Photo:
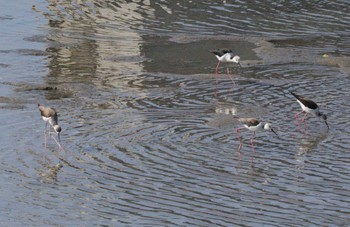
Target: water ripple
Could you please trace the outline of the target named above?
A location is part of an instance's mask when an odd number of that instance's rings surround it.
[[[3,199],[0,209],[6,219],[0,217],[0,223],[24,225],[73,225],[92,225],[239,226],[347,225],[349,221],[349,138],[349,76],[334,64],[321,64],[319,57],[328,52],[331,59],[349,54],[347,1],[287,2],[266,1],[254,3],[239,1],[234,4],[225,1],[195,2],[170,2],[160,1],[124,2],[106,1],[52,2],[34,5],[22,5],[30,22],[38,20],[39,25],[26,22],[12,10],[0,17],[4,25],[4,44],[16,36],[15,42],[0,51],[2,75],[1,106],[3,122],[0,127],[1,149],[0,171]],[[243,59],[243,70],[232,69],[236,86],[224,74],[224,67],[220,67],[220,74],[217,88],[215,82],[215,58],[207,52],[214,46],[233,46]],[[57,108],[63,130],[61,135],[64,151],[59,151],[54,141],[49,137],[47,150],[43,145],[44,124],[37,110],[36,102],[44,102]],[[307,128],[298,129],[294,116],[301,108],[289,91],[312,98],[328,116],[329,132],[322,121],[314,117],[307,118]],[[246,130],[241,133],[243,146],[240,151],[235,128],[241,127],[236,117],[257,117],[272,124],[279,136],[268,132],[256,133],[254,153],[250,141],[252,133]],[[18,89],[15,83],[23,80],[58,87],[57,91]],[[273,44],[271,55],[259,59],[263,54],[257,50],[251,36],[264,37],[258,41]]]

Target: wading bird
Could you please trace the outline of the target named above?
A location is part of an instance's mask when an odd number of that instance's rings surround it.
[[[263,131],[264,130],[271,131],[277,135],[278,136],[269,123],[264,123],[255,118],[239,118],[238,121],[242,123],[244,126],[245,127],[237,128],[236,129],[236,133],[237,133],[240,144],[239,149],[240,150],[242,146],[242,143],[239,134],[239,130],[243,129],[247,129],[254,132],[253,133],[251,140],[251,144],[253,152],[255,152],[254,148],[254,144],[255,132]]]
[[[58,124],[58,117],[57,112],[54,108],[46,107],[42,105],[38,104],[38,107],[41,114],[42,119],[46,122],[44,134],[45,142],[45,148],[46,146],[46,140],[47,124],[49,123],[57,134],[58,140],[59,143],[60,141],[60,133],[62,129],[61,128]],[[50,128],[49,130],[49,135],[50,133]]]
[[[240,61],[240,57],[238,55],[234,54],[232,50],[224,48],[216,50],[210,50],[210,52],[214,54],[218,60],[218,62],[216,68],[216,85],[218,82],[218,69],[220,62],[232,63],[236,63],[241,67]],[[231,80],[233,84],[235,84],[234,80],[232,78],[229,74],[229,69],[227,66],[227,74],[228,76]]]
[[[307,114],[310,114],[314,116],[319,117],[324,120],[324,121],[329,131],[329,127],[327,121],[327,116],[321,112],[320,111],[318,105],[313,101],[309,99],[298,95],[292,92],[290,93],[296,98],[302,109],[302,111],[295,114],[296,121],[298,125],[298,128],[300,128],[299,122],[298,119],[299,114],[305,112],[303,119],[302,117],[302,122],[305,123],[306,123],[305,121]]]

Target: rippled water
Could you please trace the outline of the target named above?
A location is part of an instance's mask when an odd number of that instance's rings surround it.
[[[1,1],[0,26],[2,37],[0,44],[0,81],[1,129],[0,190],[2,197],[0,223],[4,226],[213,226],[347,226],[350,220],[349,115],[350,111],[349,98],[349,18],[347,1],[317,1],[313,3],[306,1],[264,1],[255,3],[219,1],[197,2],[135,1],[23,1],[17,2]],[[59,151],[54,141],[50,138],[48,148],[44,148],[44,122],[40,119],[37,103],[54,106],[59,112],[60,123],[63,129],[61,137],[64,151]],[[322,121],[312,117],[307,119],[307,128],[298,130],[294,116],[301,108],[288,91],[312,98],[328,116],[329,132]],[[241,132],[243,146],[240,154],[235,128],[240,127],[236,117],[259,117],[273,125],[280,137],[268,132],[256,134],[254,154],[250,145],[251,132]],[[243,68],[231,67],[236,86],[226,76],[224,63],[220,68],[219,85],[215,87],[215,73],[216,59],[207,50],[220,47],[232,47],[241,57]]]

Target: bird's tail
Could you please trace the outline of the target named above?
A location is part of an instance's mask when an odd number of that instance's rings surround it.
[[[214,54],[218,54],[218,52],[219,51],[215,50],[208,49],[209,52]]]
[[[290,92],[295,98],[299,99],[299,96],[295,94],[295,93],[290,91]]]

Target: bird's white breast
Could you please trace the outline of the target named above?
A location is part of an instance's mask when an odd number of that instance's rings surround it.
[[[42,119],[47,122],[48,121],[52,118],[42,116]]]
[[[53,126],[54,125],[53,118],[51,117],[46,117],[42,116],[42,118],[45,122],[49,122],[49,124]]]
[[[318,107],[317,109],[313,109],[309,108],[304,105],[298,100],[297,101],[300,105],[303,111],[304,111],[315,116],[316,116],[317,111],[318,113]]]
[[[254,126],[243,125],[246,126],[244,127],[252,131],[261,131],[263,128],[263,123],[260,122],[258,125]]]
[[[232,58],[232,57],[231,53],[227,53],[221,56],[222,57],[216,56],[219,61],[224,62],[234,62]]]

